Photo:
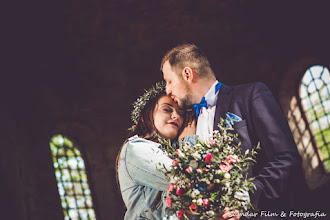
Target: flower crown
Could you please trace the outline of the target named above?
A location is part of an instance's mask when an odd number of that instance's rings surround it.
[[[134,129],[138,122],[141,115],[141,111],[143,111],[144,107],[145,107],[149,100],[159,95],[160,93],[165,91],[165,87],[166,85],[165,81],[163,81],[157,83],[148,90],[145,90],[145,93],[136,100],[133,105],[134,110],[133,110],[131,114],[131,118],[133,122],[133,125],[131,129],[135,130]]]

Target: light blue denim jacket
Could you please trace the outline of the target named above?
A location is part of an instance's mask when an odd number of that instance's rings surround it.
[[[169,182],[165,177],[164,173],[157,170],[165,165],[166,169],[170,170],[171,168],[172,161],[161,148],[158,143],[134,136],[129,139],[124,145],[121,151],[118,167],[118,174],[120,187],[122,196],[127,209],[124,220],[146,219],[150,220],[177,219],[173,214],[166,210],[166,202],[165,200],[166,192]]]

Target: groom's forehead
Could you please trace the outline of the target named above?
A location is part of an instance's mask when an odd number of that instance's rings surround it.
[[[169,62],[170,61],[166,61],[163,66],[162,68],[162,72],[174,72],[174,68],[172,66]]]
[[[163,69],[162,74],[163,72],[163,78],[166,80],[173,79],[178,77],[178,74],[174,71],[171,69],[165,68],[167,69]]]

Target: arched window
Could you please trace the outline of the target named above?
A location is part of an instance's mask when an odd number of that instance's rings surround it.
[[[66,137],[59,134],[52,136],[50,142],[50,146],[53,158],[53,162],[56,176],[58,189],[61,199],[65,220],[74,219],[84,219],[82,220],[96,219],[92,198],[85,167],[85,163],[80,151],[74,143]]]
[[[310,129],[320,153],[320,157],[323,162],[325,168],[327,172],[330,172],[330,74],[328,68],[318,65],[316,65],[309,68],[305,73],[301,81],[299,94],[302,108],[305,113],[307,121],[309,125]]]

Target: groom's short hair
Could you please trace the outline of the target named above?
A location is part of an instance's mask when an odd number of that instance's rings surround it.
[[[162,71],[164,63],[168,60],[170,65],[177,74],[180,74],[183,68],[187,66],[193,69],[197,74],[197,75],[201,77],[214,76],[214,72],[212,70],[209,62],[208,59],[203,53],[196,45],[192,44],[183,44],[173,48],[166,53],[162,59],[161,65],[160,67],[161,71]]]

